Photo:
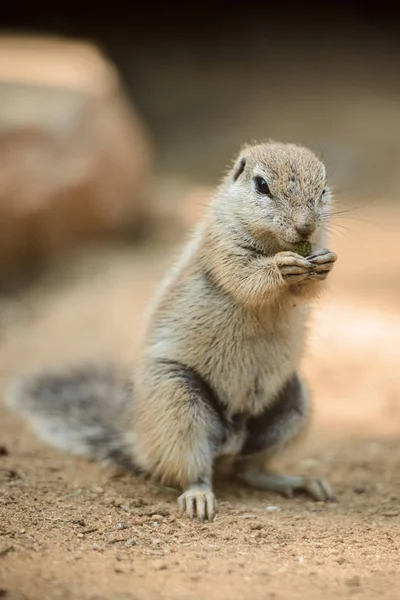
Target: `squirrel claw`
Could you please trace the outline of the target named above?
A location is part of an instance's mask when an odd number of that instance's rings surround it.
[[[191,488],[182,494],[178,499],[178,504],[182,513],[185,511],[192,521],[196,515],[201,523],[207,518],[209,522],[213,522],[217,508],[217,504],[215,496],[212,491],[201,488]]]

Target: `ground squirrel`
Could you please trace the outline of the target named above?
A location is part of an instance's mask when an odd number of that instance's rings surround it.
[[[324,248],[324,226],[330,215],[331,194],[326,185],[326,168],[310,150],[297,145],[270,142],[245,146],[218,188],[201,222],[158,291],[149,312],[143,351],[133,376],[125,379],[114,372],[83,368],[66,374],[41,374],[22,380],[8,397],[9,405],[26,415],[41,437],[63,449],[112,461],[182,490],[178,503],[190,516],[212,520],[217,509],[211,481],[221,461],[228,462],[236,475],[246,483],[261,489],[289,494],[302,490],[318,500],[332,500],[330,486],[322,480],[276,474],[269,470],[270,459],[303,433],[309,421],[310,405],[305,386],[297,372],[304,344],[309,301],[317,294],[336,260],[335,254]],[[313,242],[312,254],[306,258],[295,253],[296,244],[306,240]]]

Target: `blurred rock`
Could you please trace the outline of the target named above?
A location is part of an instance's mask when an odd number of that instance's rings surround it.
[[[150,164],[150,145],[143,125],[126,98],[116,69],[91,44],[52,38],[1,37],[0,42],[0,288],[18,276],[25,275],[47,258],[78,243],[91,239],[136,231],[146,213],[147,175]]]
[[[212,198],[213,188],[205,185],[196,185],[175,175],[171,176],[162,175],[153,178],[151,194],[152,199],[151,212],[151,226],[147,230],[147,236],[152,242],[163,243],[173,241],[180,243],[188,230],[192,230],[200,220]]]

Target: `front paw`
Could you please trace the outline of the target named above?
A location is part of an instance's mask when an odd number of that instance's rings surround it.
[[[315,280],[325,280],[332,269],[337,259],[336,254],[327,249],[322,249],[315,252],[306,259],[312,264],[312,268],[308,278]]]
[[[285,252],[280,252],[275,256],[275,260],[280,273],[285,282],[289,284],[296,284],[308,277],[315,267],[308,258],[305,258],[294,252],[290,251],[283,251]]]

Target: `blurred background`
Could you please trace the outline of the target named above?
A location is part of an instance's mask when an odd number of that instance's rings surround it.
[[[190,188],[214,186],[243,142],[270,138],[307,144],[326,161],[330,180],[343,203],[379,206],[387,201],[395,203],[400,190],[398,171],[400,116],[399,108],[400,82],[398,75],[400,48],[397,13],[386,3],[331,2],[325,6],[300,3],[270,3],[204,2],[181,6],[133,8],[120,2],[98,7],[93,13],[78,3],[51,4],[44,2],[22,9],[17,5],[8,5],[2,15],[3,34],[0,43],[0,167],[3,253],[1,258],[0,289],[11,289],[54,256],[94,238],[146,236],[156,213],[164,224],[180,197],[191,219],[188,194]]]
[[[141,315],[162,274],[190,228],[197,221],[214,188],[243,142],[275,139],[308,145],[325,161],[340,213],[333,220],[331,244],[340,257],[328,292],[320,304],[306,366],[321,399],[320,417],[359,428],[361,424],[399,430],[400,416],[393,363],[400,359],[392,339],[399,326],[399,236],[400,84],[400,33],[398,15],[388,3],[356,2],[320,4],[272,3],[203,2],[184,5],[130,7],[120,2],[91,11],[77,3],[52,4],[44,2],[23,8],[9,4],[3,12],[0,51],[0,325],[2,332],[0,355],[4,382],[17,372],[55,362],[107,356],[134,359],[140,340]],[[353,373],[369,373],[362,386]],[[337,361],[344,379],[339,382]],[[372,409],[365,410],[366,394]]]
[[[191,227],[200,216],[213,190],[242,143],[272,139],[308,145],[325,161],[340,213],[333,219],[330,246],[339,256],[326,293],[318,300],[303,367],[315,399],[315,423],[300,467],[325,473],[336,486],[346,514],[375,515],[383,503],[398,515],[400,448],[400,250],[400,29],[397,11],[387,2],[266,3],[207,1],[198,2],[136,5],[116,1],[90,9],[82,3],[2,3],[0,24],[0,391],[15,377],[28,371],[90,360],[134,361],[139,348],[143,313],[159,281]],[[17,480],[19,496],[13,499],[17,528],[39,492],[50,506],[62,489],[97,478],[93,466],[65,461],[60,482],[47,485],[46,473],[60,457],[38,441],[0,405],[0,439],[4,466],[22,475]],[[15,554],[12,571],[19,586],[24,555]],[[32,539],[53,539],[39,528]],[[224,497],[236,507],[237,495]],[[16,535],[11,544],[25,545]],[[58,574],[64,574],[64,554]]]
[[[325,161],[340,213],[333,219],[331,244],[340,257],[330,287],[320,307],[306,365],[321,400],[321,416],[359,429],[361,422],[380,430],[399,428],[400,414],[393,364],[399,360],[397,345],[392,340],[399,327],[399,237],[400,83],[400,43],[398,14],[385,3],[353,2],[319,5],[293,3],[273,4],[206,2],[184,5],[130,7],[118,2],[92,11],[76,3],[33,5],[22,10],[14,3],[3,10],[0,45],[0,325],[2,331],[0,353],[4,382],[16,373],[54,361],[77,361],[82,357],[134,357],[140,342],[141,315],[163,272],[191,226],[197,221],[213,190],[242,143],[269,138],[308,145]],[[365,411],[366,396],[372,409]],[[344,380],[338,378],[338,361]]]

